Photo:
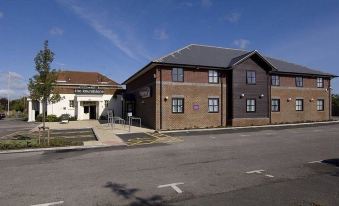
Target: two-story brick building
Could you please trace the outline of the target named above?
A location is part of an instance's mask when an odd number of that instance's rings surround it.
[[[148,64],[125,81],[126,87],[126,110],[142,118],[144,125],[158,130],[175,129],[235,126],[258,125],[301,122],[316,121],[325,121],[331,119],[331,87],[330,82],[334,75],[319,71],[295,64],[263,56],[259,52],[199,45],[189,45],[153,61]]]

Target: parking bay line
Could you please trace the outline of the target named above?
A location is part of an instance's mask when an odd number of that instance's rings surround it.
[[[183,191],[176,185],[180,185],[185,183],[179,182],[181,183],[170,183],[172,184],[159,185],[158,188],[171,187],[173,188],[171,189],[173,189],[178,193],[182,193]]]
[[[248,174],[254,174],[255,173],[260,174],[266,170],[259,169],[261,170],[256,170],[245,172]]]
[[[323,160],[317,160],[319,161],[315,161],[307,162],[310,164],[318,163],[322,163]]]
[[[57,202],[53,202],[40,204],[32,205],[30,206],[48,206],[59,205],[64,203],[64,201],[59,201]]]

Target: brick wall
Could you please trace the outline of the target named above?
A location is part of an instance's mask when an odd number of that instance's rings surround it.
[[[155,128],[156,126],[156,110],[156,87],[154,75],[157,71],[154,69],[152,69],[147,72],[136,79],[130,83],[126,85],[126,93],[134,95],[136,99],[135,106],[135,114],[132,115],[135,116],[141,117],[143,125],[150,128]],[[146,98],[142,98],[139,93],[139,91],[144,87],[150,87],[151,89],[151,97]]]
[[[280,86],[271,86],[271,93],[272,99],[280,99],[280,112],[272,112],[272,124],[283,123],[305,122],[312,121],[323,121],[331,119],[329,114],[330,108],[330,103],[329,92],[325,89],[329,87],[330,80],[326,79],[324,81],[324,88],[317,88],[316,83],[316,77],[304,77],[304,87],[295,87],[295,77],[291,76],[280,76]],[[304,100],[304,111],[296,111],[296,98],[300,98]],[[324,99],[324,111],[317,111],[317,99]],[[290,97],[292,101],[287,101]]]
[[[162,129],[174,129],[197,128],[216,127],[221,125],[226,126],[226,79],[224,75],[222,78],[223,89],[221,89],[221,81],[217,84],[208,83],[208,70],[202,69],[184,68],[184,82],[172,82],[171,71],[172,67],[157,67],[161,69],[162,77],[162,98],[160,98],[160,70],[157,74],[157,115],[157,129],[160,129],[160,101],[162,101]],[[184,97],[184,113],[172,113],[172,97]],[[219,113],[208,113],[208,97],[219,97]],[[193,108],[194,105],[200,109]],[[223,96],[221,93],[223,90]]]

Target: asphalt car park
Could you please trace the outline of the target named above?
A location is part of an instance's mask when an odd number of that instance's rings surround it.
[[[34,122],[30,123],[21,119],[13,118],[6,118],[0,120],[0,139],[4,138],[7,136],[16,132],[22,131],[26,131],[31,129],[37,126],[39,124]]]
[[[325,206],[332,205],[339,205],[339,171],[338,167],[339,157],[339,124],[325,126],[271,130],[250,131],[233,133],[191,135],[181,137],[184,141],[176,144],[128,149],[99,151],[95,150],[90,150],[71,152],[44,152],[0,155],[1,168],[0,173],[0,205],[33,205],[53,203],[55,205],[211,205],[313,205]]]

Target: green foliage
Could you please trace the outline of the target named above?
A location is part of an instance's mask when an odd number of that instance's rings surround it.
[[[40,144],[38,143],[38,139],[34,139],[16,140],[0,140],[0,150],[22,149],[36,148],[53,147],[73,146],[79,146],[83,145],[83,141],[63,138],[56,138],[50,140],[50,144],[48,147],[47,142],[47,140],[43,141],[42,139]]]
[[[30,93],[30,97],[34,100],[42,100],[44,106],[48,102],[53,103],[60,101],[60,95],[54,89],[57,77],[57,72],[55,69],[51,69],[51,64],[54,59],[54,54],[48,47],[48,41],[45,41],[43,50],[40,50],[34,59],[35,63],[35,67],[37,74],[33,76],[34,77],[29,79],[28,89]],[[42,120],[45,124],[45,106],[43,108],[43,116]]]
[[[48,122],[59,122],[64,119],[68,119],[70,121],[76,121],[76,118],[71,116],[68,114],[64,114],[59,117],[58,117],[55,115],[47,115],[45,121]],[[43,116],[44,115],[40,114],[36,117],[36,121],[38,122],[42,122],[43,120]]]
[[[59,119],[56,115],[48,115],[46,119],[46,121],[51,122],[56,122],[60,121],[60,117]]]
[[[332,115],[335,116],[339,116],[339,96],[337,93],[336,95],[332,95]]]

